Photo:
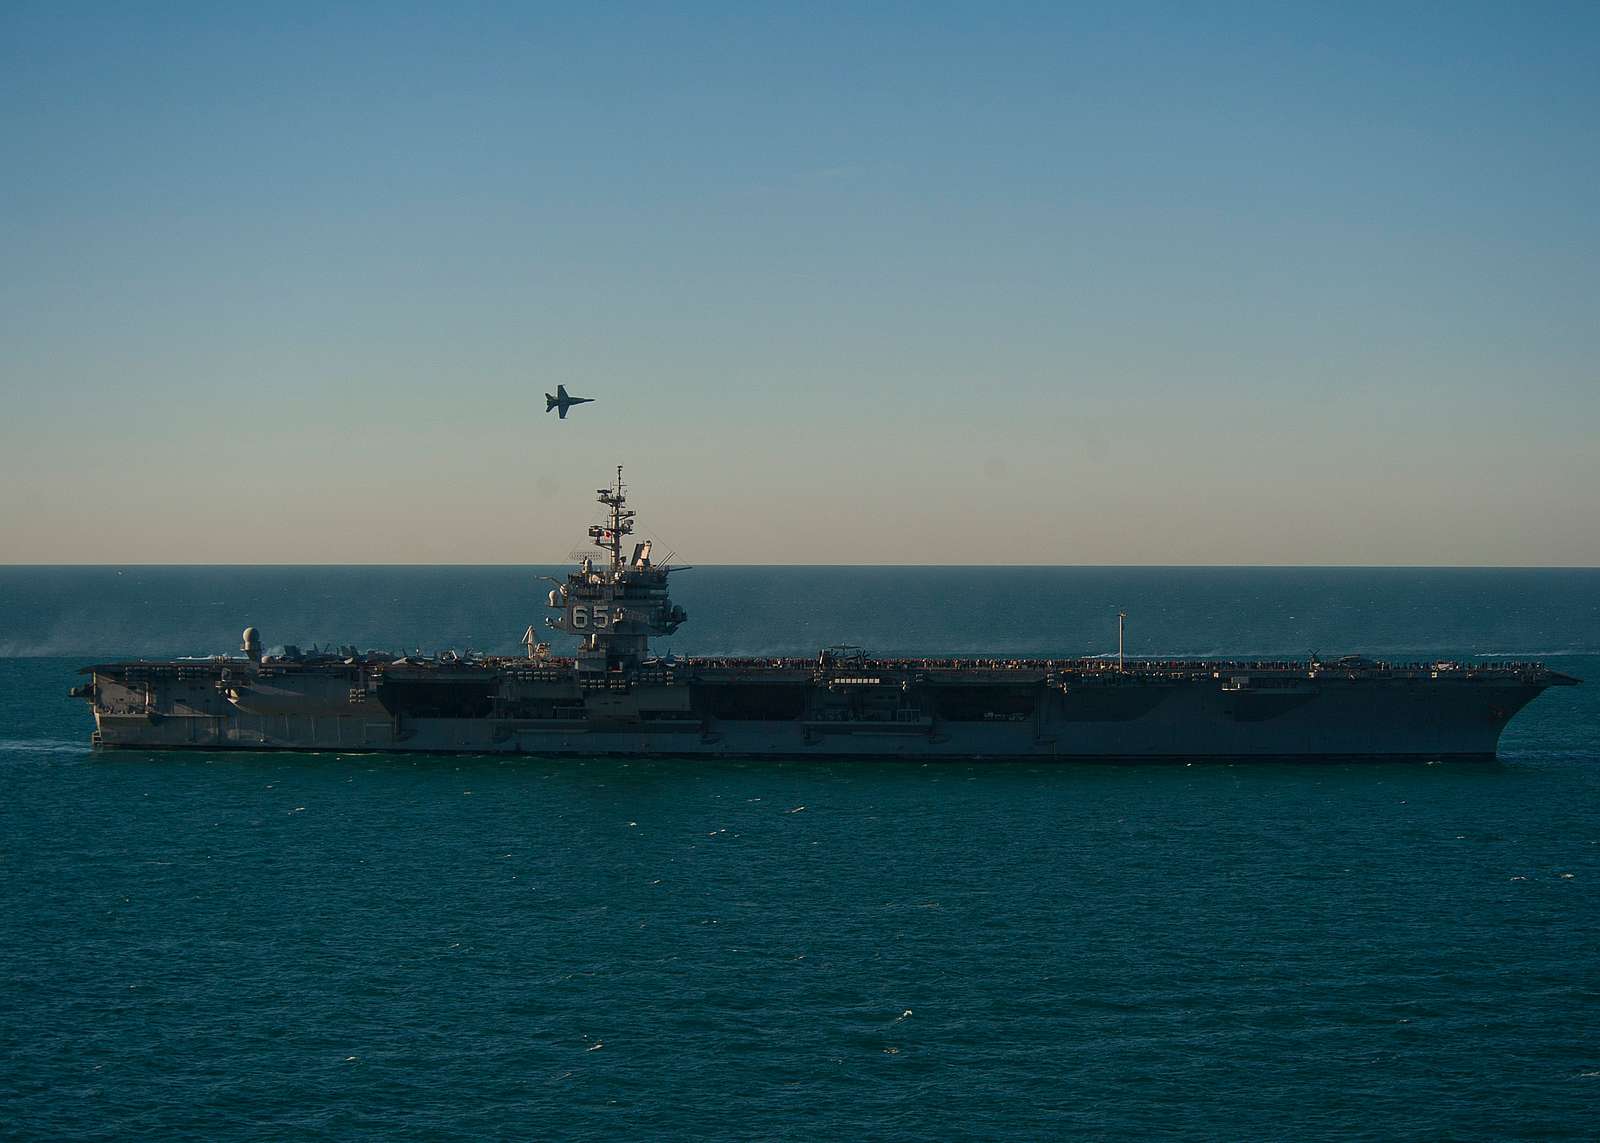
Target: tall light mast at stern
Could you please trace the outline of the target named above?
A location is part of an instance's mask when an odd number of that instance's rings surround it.
[[[614,486],[597,490],[597,501],[606,508],[606,522],[587,529],[592,543],[609,555],[605,567],[588,558],[549,594],[549,606],[560,613],[545,620],[549,628],[581,637],[576,659],[580,678],[600,672],[626,672],[636,667],[648,656],[650,636],[672,634],[687,617],[684,609],[670,602],[667,583],[672,567],[651,562],[652,540],[634,545],[630,555],[624,556],[624,539],[633,533],[636,513],[626,507],[626,489],[619,464]]]

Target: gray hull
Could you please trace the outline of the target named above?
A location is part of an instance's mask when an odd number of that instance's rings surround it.
[[[1354,655],[1324,661],[1135,661],[1084,659],[884,659],[851,646],[825,649],[814,659],[656,659],[649,640],[674,633],[688,615],[668,597],[672,563],[653,561],[651,540],[623,548],[634,527],[620,466],[614,484],[597,492],[608,522],[588,528],[602,559],[586,558],[547,595],[548,628],[579,640],[572,658],[553,658],[530,626],[523,636],[528,658],[402,657],[355,650],[263,653],[259,630],[244,629],[240,658],[113,663],[84,669],[93,681],[73,692],[93,706],[96,744],[106,748],[730,757],[1144,759],[1492,756],[1508,720],[1546,687],[1576,683],[1537,664],[1385,664]]]
[[[853,717],[849,708],[823,709],[824,686],[802,686],[807,708],[788,718],[722,717],[706,712],[708,688],[689,683],[661,689],[643,700],[649,711],[617,694],[573,695],[568,718],[408,715],[385,707],[379,698],[326,677],[279,680],[271,688],[223,688],[197,671],[181,680],[159,672],[143,682],[97,674],[95,688],[96,744],[105,748],[480,753],[487,754],[760,757],[1144,759],[1493,756],[1506,721],[1544,689],[1545,682],[1450,679],[1329,680],[1292,689],[1228,690],[1215,681],[1154,682],[1091,690],[1026,682],[1003,692],[1031,697],[1031,711],[951,720],[918,708],[870,718]]]

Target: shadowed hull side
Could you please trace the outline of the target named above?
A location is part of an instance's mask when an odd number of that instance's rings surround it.
[[[1096,761],[1232,759],[1493,758],[1505,723],[1544,688],[1535,684],[1334,682],[1309,695],[1240,695],[1197,683],[1155,687],[1134,705],[1137,714],[1104,702],[1087,710],[1072,703],[1075,696],[1037,687],[1020,689],[1034,700],[1032,713],[958,722],[934,716],[896,720],[818,717],[815,709],[787,719],[723,718],[694,712],[716,706],[716,687],[678,686],[685,700],[677,717],[660,719],[433,717],[396,714],[371,701],[355,713],[337,713],[324,685],[308,689],[305,710],[243,710],[207,686],[160,701],[161,690],[126,691],[121,712],[96,707],[96,745],[109,748],[501,754],[547,756],[1044,759]],[[114,707],[120,685],[106,678],[96,688]],[[795,688],[797,702],[820,697],[822,688]],[[265,705],[289,706],[280,686]],[[133,709],[147,697],[155,709]]]

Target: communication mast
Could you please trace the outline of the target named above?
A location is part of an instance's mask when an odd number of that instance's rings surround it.
[[[594,544],[610,553],[610,563],[613,570],[619,569],[623,563],[622,552],[623,538],[634,531],[633,519],[637,513],[626,508],[625,487],[622,478],[623,466],[617,465],[615,487],[598,489],[598,501],[607,507],[610,516],[606,525],[593,525],[587,531]]]
[[[635,512],[626,507],[626,489],[619,464],[613,486],[597,490],[597,498],[606,509],[606,523],[589,526],[588,535],[593,545],[607,552],[610,558],[605,566],[587,558],[549,593],[549,607],[560,613],[545,620],[547,627],[582,638],[576,656],[579,680],[608,679],[609,673],[638,666],[649,654],[649,637],[672,634],[687,617],[684,609],[670,602],[667,583],[672,567],[651,562],[651,540],[634,546],[629,557],[624,557],[624,538],[633,533]]]

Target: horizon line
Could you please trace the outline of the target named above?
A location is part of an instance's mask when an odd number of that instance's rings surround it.
[[[1578,564],[1347,564],[1289,563],[1224,564],[1182,563],[960,563],[938,564],[864,563],[704,563],[661,565],[678,571],[702,568],[778,569],[802,568],[924,570],[928,569],[983,570],[1005,568],[1033,570],[1050,569],[1143,570],[1415,570],[1600,571],[1600,565]],[[576,566],[573,560],[553,562],[455,562],[433,563],[397,562],[221,562],[0,562],[0,569],[255,568],[546,568]]]

